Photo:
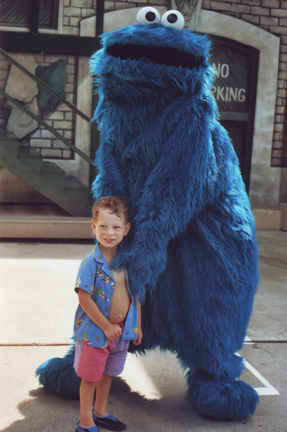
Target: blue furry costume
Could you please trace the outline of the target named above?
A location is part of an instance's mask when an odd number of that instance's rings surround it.
[[[137,351],[158,347],[176,352],[184,367],[188,369],[188,394],[191,402],[202,414],[220,419],[240,419],[255,412],[258,396],[255,390],[245,382],[238,380],[243,368],[243,359],[235,354],[242,347],[252,309],[253,300],[258,282],[257,260],[258,256],[253,216],[240,172],[236,155],[227,133],[218,121],[218,110],[210,90],[215,75],[208,61],[210,45],[207,37],[185,30],[178,30],[156,21],[148,25],[134,24],[102,36],[103,48],[92,57],[91,68],[99,88],[99,103],[94,116],[100,126],[102,143],[97,154],[98,173],[93,185],[94,200],[107,195],[118,195],[130,202],[132,229],[124,246],[113,262],[114,267],[127,265],[131,288],[141,295],[144,341]],[[74,347],[64,359],[51,359],[37,369],[37,375],[47,391],[70,397],[77,396],[80,381],[72,369]]]

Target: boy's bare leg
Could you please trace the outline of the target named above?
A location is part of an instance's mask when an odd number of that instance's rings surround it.
[[[98,382],[96,388],[96,398],[95,402],[94,409],[95,414],[102,417],[108,415],[107,407],[108,399],[110,391],[112,380],[112,376],[104,375],[104,373],[102,377]]]
[[[94,426],[93,416],[92,413],[92,409],[94,398],[95,389],[97,384],[96,382],[91,382],[83,380],[82,380],[80,388],[80,417],[81,415],[80,425],[85,428],[88,428]]]

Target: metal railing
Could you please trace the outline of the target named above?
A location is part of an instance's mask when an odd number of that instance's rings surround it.
[[[86,121],[90,123],[93,128],[97,129],[95,124],[91,123],[91,119],[78,109],[67,101],[44,82],[29,71],[6,52],[0,48],[0,54],[10,62],[12,63],[23,72],[30,78],[36,82],[54,97],[56,98],[64,104],[70,109]],[[41,119],[4,91],[0,89],[0,94],[1,94],[12,103],[16,105],[20,109],[36,121],[60,140],[72,150],[89,163],[90,165],[95,166],[95,162],[79,149],[66,139],[54,129]]]

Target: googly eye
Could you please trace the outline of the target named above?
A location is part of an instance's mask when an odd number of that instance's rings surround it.
[[[171,27],[177,30],[181,30],[184,26],[184,18],[182,14],[178,11],[176,10],[170,10],[166,12],[165,12],[163,16],[162,15],[161,23],[166,27]]]
[[[141,25],[158,24],[160,21],[160,15],[158,11],[155,8],[151,7],[145,7],[141,9],[140,9],[137,15],[137,23]]]

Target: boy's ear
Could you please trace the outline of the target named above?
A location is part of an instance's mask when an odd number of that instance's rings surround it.
[[[131,227],[131,223],[127,223],[129,224],[126,224],[124,232],[124,236],[126,236],[128,233]]]

